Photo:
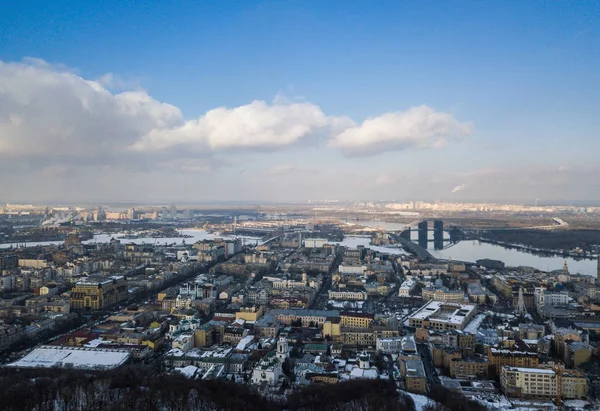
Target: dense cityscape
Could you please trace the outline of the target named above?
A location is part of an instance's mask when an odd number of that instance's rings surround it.
[[[598,270],[592,275],[571,271],[566,260],[563,266],[547,272],[535,267],[509,265],[489,257],[470,261],[435,258],[428,249],[444,248],[444,238],[450,238],[449,250],[465,236],[466,227],[444,226],[444,220],[385,223],[386,213],[369,222],[356,217],[311,216],[325,211],[317,205],[265,206],[235,210],[233,206],[181,209],[171,206],[110,211],[105,207],[49,207],[6,205],[0,218],[3,239],[0,264],[2,270],[0,347],[3,357],[2,374],[9,379],[32,375],[40,379],[58,370],[96,375],[140,368],[147,376],[176,378],[201,384],[218,381],[245,387],[271,407],[311,409],[296,396],[313,386],[346,385],[366,380],[374,384],[391,384],[396,409],[430,409],[457,398],[472,409],[534,408],[539,409],[577,409],[596,407],[600,398],[600,266],[595,245],[585,256]],[[80,394],[55,409],[88,408],[103,394]],[[563,213],[548,231],[568,233],[568,222],[581,216]],[[314,394],[318,401],[354,401],[347,393],[330,399]],[[158,409],[172,409],[165,399],[156,399]],[[65,401],[59,390],[50,401]],[[214,407],[227,407],[208,395]],[[332,214],[349,211],[343,207]]]
[[[260,0],[96,1],[0,1],[0,411],[600,411],[600,1],[447,0],[411,1]]]

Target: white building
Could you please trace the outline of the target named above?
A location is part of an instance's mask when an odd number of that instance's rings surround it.
[[[472,305],[452,303],[448,303],[437,301],[430,301],[423,306],[409,317],[409,326],[417,328],[420,327],[437,330],[462,330],[469,323],[476,313],[476,307]]]
[[[189,333],[190,334],[181,334],[175,338],[172,342],[172,348],[174,349],[178,349],[184,352],[185,352],[193,348],[193,343],[194,339],[193,334]]]
[[[367,269],[367,266],[365,265],[343,264],[340,264],[338,269],[340,273],[345,274],[356,274],[360,275],[364,274]]]
[[[536,300],[536,304],[540,307],[547,305],[555,307],[556,306],[563,306],[568,304],[570,299],[567,292],[553,292],[543,291],[535,294]]]
[[[328,243],[328,239],[304,239],[304,247],[309,248],[321,248]]]
[[[253,370],[252,379],[252,383],[258,385],[266,382],[269,385],[275,385],[278,381],[282,374],[282,363],[272,351],[258,363]]]
[[[307,286],[307,282],[306,280],[302,281],[298,281],[282,279],[283,280],[274,281],[272,284],[274,289],[289,289],[299,287],[303,287]]]
[[[288,339],[284,337],[280,337],[277,344],[277,350],[276,355],[280,362],[284,364],[285,360],[289,357],[289,348],[287,340]]]
[[[402,341],[403,337],[378,337],[376,341],[376,349],[383,352],[388,354],[399,353],[402,348]]]
[[[401,297],[410,297],[410,293],[414,290],[416,286],[416,282],[415,281],[411,279],[406,279],[401,285],[399,289],[398,295]]]
[[[347,290],[340,289],[336,290],[330,290],[328,293],[328,298],[331,300],[355,301],[366,301],[368,296],[366,291],[359,290],[357,291],[353,291]]]

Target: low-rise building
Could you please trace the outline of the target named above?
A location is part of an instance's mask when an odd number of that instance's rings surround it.
[[[404,337],[381,337],[376,339],[376,350],[384,352],[382,353],[392,354],[400,352],[402,349],[402,341]]]
[[[410,293],[416,288],[416,281],[415,281],[411,279],[407,279],[407,280],[403,282],[399,288],[399,292],[398,293],[399,297],[410,297]]]
[[[274,352],[268,354],[254,367],[252,375],[252,383],[259,385],[263,383],[270,385],[275,385],[283,373],[282,370],[282,365],[280,361],[276,356]]]
[[[410,359],[405,361],[405,384],[406,390],[413,393],[424,394],[427,392],[427,381],[424,366],[421,360]]]
[[[454,291],[450,290],[446,287],[441,287],[437,288],[433,287],[427,287],[422,290],[422,298],[425,300],[432,300],[436,301],[445,302],[461,303],[465,301],[465,296],[463,291]]]
[[[350,289],[341,288],[337,289],[329,290],[328,295],[329,300],[353,301],[365,301],[368,297],[367,293],[364,289],[362,290]]]
[[[474,377],[478,379],[488,379],[489,375],[489,362],[483,358],[477,358],[463,359],[455,358],[450,361],[449,373],[452,378],[463,379],[470,379]]]
[[[409,317],[409,326],[417,328],[419,327],[437,330],[462,330],[470,321],[476,313],[476,309],[474,305],[468,305],[452,303],[446,303],[438,301],[430,301]]]

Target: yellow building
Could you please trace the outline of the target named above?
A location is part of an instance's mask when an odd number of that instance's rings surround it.
[[[487,360],[479,358],[469,359],[458,359],[452,359],[449,364],[449,370],[451,378],[467,378],[475,376],[479,379],[487,379],[489,375],[489,364]]]
[[[236,320],[241,319],[247,321],[251,321],[255,322],[262,316],[263,310],[262,306],[250,306],[246,307],[240,307],[240,311],[236,312]]]
[[[547,369],[524,368],[503,366],[501,370],[501,378],[500,378],[502,390],[507,396],[535,399],[552,399],[556,397],[557,389],[557,380],[555,371]]]
[[[445,287],[435,289],[437,288],[422,288],[422,300],[431,300],[444,302],[461,303],[465,301],[465,296],[463,291],[452,291]]]
[[[340,322],[338,322],[326,321],[323,325],[323,335],[326,337],[330,337],[335,341],[339,340],[339,339],[341,335],[341,326]]]
[[[128,294],[126,279],[122,276],[113,276],[109,277],[89,277],[85,280],[77,282],[73,287],[71,291],[70,304],[72,310],[81,312],[102,310],[108,307],[118,304],[127,300]]]
[[[314,373],[316,374],[307,373],[306,378],[312,381],[313,382],[317,382],[321,383],[332,384],[338,383],[339,379],[337,373]]]
[[[340,320],[341,326],[345,327],[354,328],[368,328],[371,324],[374,318],[374,314],[355,312],[341,312],[340,315]]]
[[[488,350],[488,360],[493,370],[499,373],[503,366],[533,368],[537,368],[539,364],[539,358],[537,353],[514,351],[503,349],[490,348]]]
[[[588,389],[587,380],[584,374],[575,370],[552,369],[544,368],[540,369],[528,368],[508,367],[506,366],[502,368],[501,377],[501,383],[503,391],[508,395],[516,397],[535,399],[554,399],[558,395],[557,391],[560,390],[560,396],[564,399],[583,399],[587,397],[588,393]]]
[[[582,373],[572,370],[568,370],[562,372],[560,377],[562,386],[562,397],[565,399],[583,399],[587,397],[588,393],[588,385],[586,377]]]
[[[375,346],[376,342],[374,333],[372,329],[356,328],[341,328],[341,340],[344,345],[361,346]]]
[[[162,347],[164,343],[164,339],[161,337],[157,337],[159,338],[151,339],[145,339],[142,341],[142,345],[144,345],[148,346],[151,350],[156,350]]]

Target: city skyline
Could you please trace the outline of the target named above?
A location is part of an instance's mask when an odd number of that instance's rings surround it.
[[[175,10],[155,1],[140,8],[126,2],[103,6],[60,1],[35,7],[18,4],[3,6],[0,58],[0,183],[3,187],[2,200],[13,202],[82,202],[199,203],[207,201],[296,202],[315,199],[411,201],[418,198],[451,202],[564,203],[600,201],[599,165],[597,160],[600,94],[594,86],[600,79],[600,9],[591,1],[570,5],[515,2],[463,2],[419,4],[315,3],[248,2],[243,4],[196,4],[184,2]]]

